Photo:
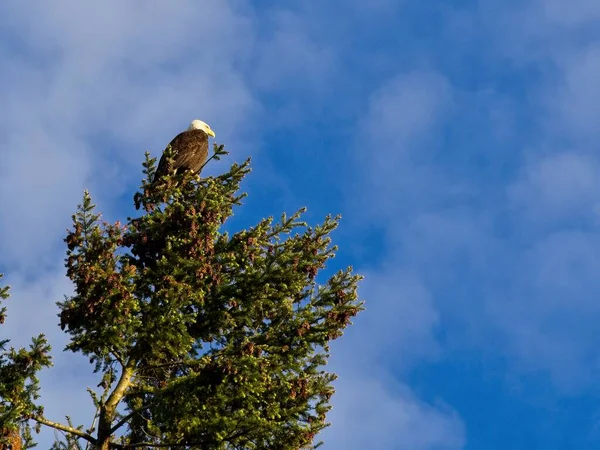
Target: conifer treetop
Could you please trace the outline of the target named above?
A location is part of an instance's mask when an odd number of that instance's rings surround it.
[[[13,423],[30,421],[57,428],[97,449],[173,447],[196,449],[291,449],[317,448],[316,436],[325,426],[336,375],[323,370],[328,358],[330,341],[340,337],[353,316],[363,309],[357,295],[358,276],[349,267],[321,280],[319,273],[335,255],[336,247],[331,244],[330,234],[338,226],[339,217],[326,217],[322,224],[311,227],[301,220],[304,209],[278,220],[267,218],[247,229],[231,233],[222,230],[246,194],[240,194],[240,183],[250,171],[250,161],[233,165],[226,174],[201,179],[189,173],[166,176],[159,187],[151,185],[156,161],[147,154],[141,188],[133,198],[140,215],[115,224],[103,221],[87,191],[73,218],[73,225],[67,235],[66,273],[75,285],[74,294],[59,303],[61,328],[71,337],[65,349],[86,355],[101,378],[100,391],[90,391],[97,412],[93,427],[84,430],[83,425],[62,425],[49,421],[30,396],[12,419]],[[47,355],[48,347],[44,340],[34,341],[30,352]],[[30,378],[50,361],[39,356]],[[214,146],[212,160],[227,154],[222,146]]]

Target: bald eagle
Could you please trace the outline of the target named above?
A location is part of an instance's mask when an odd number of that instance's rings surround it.
[[[216,137],[209,125],[202,121],[197,119],[192,121],[188,129],[178,134],[169,144],[173,152],[172,162],[168,161],[164,153],[161,158],[154,176],[152,184],[154,184],[166,175],[173,175],[179,172],[190,171],[196,174],[198,173],[207,159],[208,153],[208,136]]]

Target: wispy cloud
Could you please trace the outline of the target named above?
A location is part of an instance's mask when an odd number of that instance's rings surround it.
[[[3,330],[15,345],[26,345],[31,336],[44,331],[54,349],[55,367],[42,374],[42,400],[49,418],[61,421],[67,413],[78,423],[88,425],[92,417],[91,403],[84,388],[97,384],[85,357],[60,352],[67,340],[58,328],[55,302],[72,290],[64,274],[62,237],[84,188],[90,188],[100,208],[108,217],[121,215],[119,198],[137,184],[144,149],[158,155],[171,137],[185,127],[191,118],[201,117],[213,124],[221,139],[229,144],[241,138],[251,122],[248,117],[260,110],[260,105],[236,66],[244,61],[254,44],[254,25],[244,9],[228,2],[203,2],[201,15],[194,1],[168,6],[159,2],[122,4],[115,2],[84,6],[76,2],[66,2],[52,9],[42,1],[25,7],[10,3],[1,7],[4,17],[0,52],[7,68],[0,76],[2,168],[0,174],[0,233],[1,263],[8,275],[5,280],[13,286],[8,321]],[[39,438],[42,448],[48,448],[55,435],[47,429]],[[35,21],[31,22],[31,7],[36,9]]]
[[[408,448],[414,450],[439,449],[446,450],[463,448],[465,441],[465,431],[460,420],[452,409],[443,404],[429,405],[420,400],[405,386],[380,374],[375,376],[363,375],[357,378],[347,374],[344,380],[337,385],[337,398],[330,416],[335,426],[324,433],[324,438],[328,440],[324,448],[337,449],[362,449],[366,448],[397,449]]]
[[[457,412],[441,400],[431,404],[421,399],[402,380],[416,364],[437,359],[440,347],[435,337],[439,324],[439,316],[430,294],[416,276],[404,270],[390,266],[379,272],[368,272],[360,294],[368,301],[368,309],[346,333],[342,342],[333,344],[332,369],[342,376],[335,382],[336,394],[332,411],[329,418],[333,426],[325,432],[326,448],[334,449],[393,448],[428,449],[461,449],[465,442],[465,432],[463,423]]]
[[[248,153],[261,140],[263,107],[259,96],[283,91],[294,86],[324,93],[337,61],[330,48],[312,37],[308,24],[295,13],[280,9],[259,19],[257,12],[236,2],[205,2],[200,13],[198,5],[191,1],[168,6],[159,2],[123,4],[112,2],[89,6],[70,1],[52,9],[42,1],[24,8],[13,4],[3,6],[7,21],[1,31],[4,38],[0,52],[10,68],[1,75],[3,168],[0,177],[3,212],[0,222],[0,246],[13,292],[6,331],[16,345],[25,344],[29,337],[43,330],[53,343],[56,367],[42,375],[43,397],[49,417],[57,420],[69,413],[78,423],[92,417],[85,388],[97,382],[80,356],[60,353],[66,338],[57,330],[55,301],[71,291],[62,271],[62,236],[83,188],[90,188],[97,203],[108,217],[120,215],[120,198],[136,184],[143,150],[150,149],[156,156],[170,138],[194,117],[204,117],[218,132],[219,140]],[[53,433],[45,432],[41,437],[42,446],[49,446]],[[268,37],[260,31],[263,22],[273,25]],[[284,181],[266,172],[262,182],[275,179],[280,185]],[[31,27],[31,7],[36,7],[36,23]],[[289,118],[301,113],[286,110]],[[431,413],[421,407],[424,418]]]
[[[525,163],[523,172],[519,179],[509,189],[509,200],[522,209],[522,213],[532,220],[543,221],[593,217],[597,214],[600,200],[600,168],[595,157],[590,154],[571,151],[553,152],[546,156],[536,157]]]
[[[352,187],[361,193],[359,197],[367,211],[383,218],[392,217],[406,209],[406,201],[419,203],[432,198],[432,189],[437,190],[439,185],[430,182],[436,177],[436,168],[431,164],[436,147],[435,134],[436,127],[443,123],[444,110],[451,106],[452,92],[446,80],[440,75],[429,72],[416,72],[395,76],[373,92],[364,116],[359,119],[360,132],[355,143],[357,150],[354,155],[361,181]],[[364,216],[368,220],[372,220],[372,216]]]
[[[344,376],[337,382],[337,392],[332,415],[333,428],[324,435],[330,441],[328,448],[363,448],[367,446],[379,448],[446,449],[462,448],[465,441],[463,424],[458,414],[443,403],[432,405],[420,399],[402,380],[416,364],[437,359],[441,348],[435,337],[441,320],[431,293],[409,262],[399,257],[397,249],[400,235],[409,228],[409,215],[414,212],[423,222],[435,220],[432,216],[420,215],[441,181],[436,179],[432,163],[435,157],[428,145],[435,141],[429,138],[452,105],[452,89],[444,78],[432,72],[426,71],[397,75],[372,93],[364,116],[359,118],[358,126],[362,133],[357,135],[354,174],[356,180],[349,215],[352,221],[365,224],[380,223],[390,247],[386,258],[376,269],[368,270],[361,294],[367,301],[367,310],[352,329],[347,332],[343,342],[334,347],[332,367]],[[416,248],[415,255],[423,250]]]
[[[132,3],[125,5],[110,2],[90,7],[69,1],[54,9],[40,1],[36,7],[38,19],[34,27],[27,26],[31,18],[29,9],[7,4],[3,15],[11,18],[4,31],[2,55],[13,62],[2,77],[3,145],[10,157],[4,158],[1,197],[5,210],[1,220],[0,242],[5,256],[13,266],[34,267],[53,258],[50,253],[84,187],[96,187],[95,191],[106,198],[121,194],[132,170],[137,170],[144,150],[149,148],[157,155],[161,147],[193,117],[206,117],[225,138],[235,132],[256,107],[256,101],[234,67],[239,58],[252,47],[252,28],[243,12],[226,3],[210,2],[203,5],[203,14],[198,14],[192,2],[183,2],[176,8],[157,3],[151,4]],[[120,169],[114,169],[114,160],[120,163]]]
[[[62,273],[62,234],[85,186],[109,217],[121,216],[138,181],[143,150],[158,154],[171,137],[196,116],[209,121],[236,161],[254,155],[254,172],[248,181],[256,210],[246,214],[276,214],[313,198],[312,208],[344,211],[342,251],[361,256],[358,268],[369,276],[362,289],[368,308],[334,349],[332,367],[340,373],[326,448],[366,448],[452,449],[464,447],[478,430],[463,401],[442,390],[443,378],[428,386],[426,397],[411,384],[413,370],[444,363],[475,348],[479,359],[506,361],[507,378],[539,374],[549,377],[544,391],[555,399],[589,391],[597,373],[600,354],[596,349],[598,240],[600,169],[595,149],[598,136],[600,55],[596,30],[600,9],[593,1],[470,2],[439,7],[420,2],[392,1],[281,5],[212,1],[202,3],[116,2],[88,5],[70,1],[51,6],[43,2],[1,5],[0,54],[5,63],[0,78],[0,145],[2,156],[0,171],[0,260],[14,289],[6,331],[19,344],[41,329],[48,333],[57,350],[65,340],[55,327],[55,301],[71,289]],[[43,380],[47,395],[71,396],[71,383],[91,384],[85,362],[60,354],[56,369]],[[49,411],[57,415],[82,410],[85,395],[67,402],[50,401]],[[501,396],[506,386],[500,383],[493,391]]]

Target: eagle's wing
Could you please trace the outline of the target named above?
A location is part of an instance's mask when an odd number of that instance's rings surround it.
[[[177,149],[177,155],[176,155],[173,168],[177,170],[188,170],[194,173],[198,173],[206,161],[208,154],[208,136],[203,130],[188,130],[185,134],[181,134],[176,137],[177,142],[172,142],[172,148]]]
[[[157,181],[164,176],[171,174],[176,170],[190,170],[195,173],[198,173],[208,157],[208,137],[204,131],[195,129],[193,130],[188,130],[178,134],[169,144],[174,152],[172,164],[168,164],[167,159],[163,153],[158,165],[154,178],[153,183]]]

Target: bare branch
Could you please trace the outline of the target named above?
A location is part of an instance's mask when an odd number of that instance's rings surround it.
[[[80,437],[86,440],[94,445],[96,444],[96,439],[89,434],[75,428],[45,419],[44,417],[38,416],[31,419],[39,423],[62,431],[67,432]]]

